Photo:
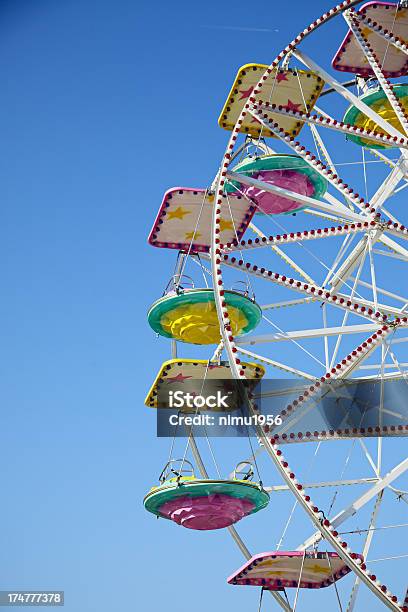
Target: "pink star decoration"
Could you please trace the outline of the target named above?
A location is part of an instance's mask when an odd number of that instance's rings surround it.
[[[300,103],[298,104],[293,103],[289,98],[287,103],[288,104],[283,107],[290,111],[300,111],[300,107],[301,105]]]
[[[282,81],[288,81],[287,74],[288,73],[282,73],[278,72],[276,78],[277,83],[280,83]]]
[[[184,382],[184,380],[191,378],[193,377],[191,376],[183,376],[181,372],[180,373],[173,377],[168,377],[167,380],[169,382]]]
[[[239,91],[241,94],[240,100],[244,99],[249,98],[249,97],[252,92],[254,88],[252,85],[249,89],[245,90],[239,90]]]

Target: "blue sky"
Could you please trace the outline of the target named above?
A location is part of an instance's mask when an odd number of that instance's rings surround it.
[[[169,344],[154,337],[146,322],[146,309],[162,292],[174,265],[174,254],[147,246],[147,236],[165,190],[174,185],[205,187],[216,172],[228,135],[217,126],[217,118],[238,66],[252,61],[269,63],[290,38],[328,7],[325,2],[262,5],[258,11],[241,0],[227,6],[214,1],[165,3],[99,0],[3,0],[0,4],[0,162],[1,353],[1,504],[0,589],[65,589],[67,612],[162,610],[185,612],[234,606],[237,611],[256,609],[257,592],[227,586],[225,580],[242,562],[225,532],[195,533],[155,519],[144,512],[141,498],[155,481],[168,455],[168,441],[156,440],[154,414],[142,405],[144,396],[161,362],[169,357]],[[283,497],[258,520],[252,516],[242,528],[255,552],[274,548],[293,500]],[[217,446],[226,475],[243,455],[233,444]],[[294,532],[299,541],[311,531],[301,519]],[[330,58],[317,45],[309,47],[326,63]],[[294,450],[296,458],[313,455],[314,449]],[[335,606],[333,591],[319,601]],[[273,480],[272,467],[265,462],[269,481]],[[313,598],[308,597],[302,609],[310,609]]]

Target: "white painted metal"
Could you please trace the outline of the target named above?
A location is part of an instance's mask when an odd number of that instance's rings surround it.
[[[355,514],[389,485],[408,470],[408,458],[407,458],[391,470],[384,476],[381,478],[371,487],[361,495],[352,503],[336,515],[331,521],[332,525],[337,528],[346,520]],[[315,545],[321,538],[321,532],[316,532],[302,543],[297,550],[305,550]]]
[[[278,246],[274,244],[269,246],[272,250],[292,268],[302,276],[308,283],[315,284],[313,278],[308,274],[291,258]],[[266,237],[264,233],[256,226],[252,222],[249,227],[258,237],[262,238]]]
[[[298,377],[307,379],[312,381],[316,379],[314,376],[303,371],[297,368],[292,367],[277,361],[257,354],[251,351],[246,350],[240,347],[239,352],[244,355],[251,357],[261,362],[272,366],[283,371],[289,372],[293,374]]]
[[[289,300],[262,305],[261,306],[262,311],[276,309],[298,305],[303,304],[308,304],[316,300],[313,298],[303,298],[299,299]],[[404,302],[405,304],[408,300],[405,300]]]
[[[372,323],[374,324],[365,324],[336,327],[318,328],[306,330],[292,331],[281,333],[269,334],[258,336],[248,335],[241,338],[237,338],[236,343],[238,345],[251,345],[278,342],[285,340],[297,339],[313,338],[338,335],[339,334],[344,335],[358,333],[363,333],[367,335],[371,332],[375,332],[378,328],[378,324]]]
[[[364,558],[367,559],[368,552],[369,552],[374,535],[374,528],[376,524],[378,513],[380,509],[384,491],[382,490],[377,496],[377,497],[371,517],[366,538],[362,553]],[[347,608],[347,612],[352,612],[355,606],[357,598],[359,588],[361,583],[359,578],[356,577],[350,597]]]
[[[336,213],[340,219],[344,219],[363,222],[367,219],[359,214],[353,212],[345,206],[327,205],[323,202],[282,188],[247,176],[238,172],[229,171],[227,174],[228,178],[234,181],[251,186],[254,186],[267,192],[275,193],[288,199],[294,200],[300,203],[316,209],[331,214]]]
[[[378,482],[378,478],[357,478],[355,479],[348,479],[317,482],[308,483],[304,483],[304,488],[309,489],[331,487],[337,488],[341,486],[362,485],[366,485]],[[265,490],[269,492],[285,492],[289,491],[288,485],[273,485],[271,486],[264,486]]]

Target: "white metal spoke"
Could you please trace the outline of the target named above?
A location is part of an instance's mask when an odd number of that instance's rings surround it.
[[[390,373],[385,373],[383,377],[385,381],[386,380],[399,379],[401,378],[401,373],[398,369],[398,371]],[[355,380],[378,380],[378,373],[377,373],[373,375],[365,375],[361,377],[354,377]]]
[[[376,524],[377,517],[381,506],[381,502],[383,497],[383,489],[377,496],[377,497],[371,517],[367,534],[365,542],[363,549],[363,555],[364,559],[366,559],[371,546],[372,541],[374,534],[374,528]],[[347,612],[351,612],[354,608],[360,584],[361,584],[360,579],[356,577],[350,597],[347,608]]]
[[[261,232],[261,239],[235,241],[223,246],[221,250],[226,253],[236,250],[246,250],[265,247],[266,246],[288,244],[301,241],[308,241],[322,239],[337,236],[346,236],[355,234],[382,227],[378,222],[364,220],[364,222],[353,223],[329,227],[305,230],[298,232],[285,233],[274,235],[267,237]],[[251,224],[251,228],[255,227]]]
[[[261,190],[278,195],[287,199],[293,200],[300,203],[324,212],[331,214],[336,214],[340,219],[344,219],[363,222],[367,220],[363,216],[353,212],[345,206],[328,205],[321,201],[295,192],[290,191],[269,183],[264,182],[234,171],[229,171],[227,174],[228,178],[237,182],[256,187]]]
[[[406,262],[408,261],[408,257],[391,252],[386,251],[379,249],[373,249],[373,253],[386,257],[388,257],[402,261]]]
[[[324,364],[314,355],[300,344],[297,340],[293,338],[289,338],[290,341],[301,350],[317,363],[320,366],[324,367]],[[278,331],[279,333],[283,333],[282,329],[264,314],[263,313],[262,318]]]
[[[333,327],[326,327],[318,329],[314,329],[295,331],[290,331],[282,333],[268,334],[257,336],[250,335],[237,338],[236,343],[238,345],[251,345],[278,342],[286,340],[297,339],[315,338],[328,337],[338,335],[346,335],[358,333],[364,333],[364,334],[376,331],[378,328],[378,324],[372,323],[374,324],[366,324],[345,326]]]
[[[377,286],[377,292],[384,295],[389,297],[397,301],[399,301],[405,304],[408,302],[408,298],[405,298],[399,295],[384,289]],[[358,279],[357,283],[362,286],[372,289],[372,285],[369,283],[360,279]],[[352,277],[352,276],[348,279],[354,282],[356,277]],[[376,252],[375,248],[372,252]]]
[[[363,452],[375,475],[379,478],[379,473],[376,464],[375,464],[370,452],[369,452],[367,447],[364,441],[364,439],[360,438],[359,438],[358,442],[363,451]]]
[[[303,212],[306,214],[317,217],[337,223],[338,223],[338,217],[337,217],[333,215],[309,208],[305,208]],[[324,197],[324,199],[328,200],[327,195],[327,191]]]
[[[289,300],[262,305],[261,306],[262,311],[277,309],[294,306],[302,304],[308,304],[316,300],[313,298],[303,298],[299,299]]]
[[[326,370],[330,369],[329,368],[329,351],[328,340],[328,336],[326,333],[323,338],[324,345],[325,363]],[[327,322],[327,313],[326,304],[322,304],[322,313],[324,329],[327,329],[328,325]]]
[[[380,493],[385,488],[408,470],[408,458],[407,458],[391,470],[384,476],[377,481],[374,485],[343,510],[336,515],[331,521],[332,527],[338,527],[347,519],[354,515],[372,499]],[[316,532],[301,544],[297,550],[304,550],[311,547],[321,540],[321,532]]]
[[[288,278],[284,275],[272,272],[251,264],[248,262],[243,266],[244,262],[236,262],[235,258],[229,259],[229,255],[224,255],[221,263],[225,266],[244,270],[248,274],[262,278],[268,281],[307,295],[311,294],[318,300],[322,302],[329,302],[334,306],[345,310],[349,310],[355,314],[363,317],[380,321],[386,319],[386,315],[383,315],[381,311],[375,312],[371,309],[371,304],[365,300],[360,300],[363,305],[361,305],[347,296],[340,295],[338,296],[320,287],[306,284],[298,279]],[[364,304],[368,304],[368,309]]]
[[[275,244],[270,243],[269,245],[274,252],[293,269],[297,272],[308,282],[314,284],[314,281],[311,276],[306,273],[301,267],[297,265],[295,261],[291,258]],[[262,242],[266,237],[252,222],[250,225],[250,229],[260,237]]]
[[[362,263],[365,257],[367,246],[367,236],[364,236],[357,244],[338,269],[333,275],[330,282],[332,290],[334,293],[347,281],[354,269]]]
[[[344,486],[365,485],[371,484],[377,482],[379,478],[370,478],[365,478],[347,479],[337,480],[306,483],[305,482],[303,486],[307,489],[320,488],[328,488],[333,487],[335,488]],[[289,487],[286,485],[275,485],[271,486],[265,486],[264,488],[269,492],[285,492],[289,491]]]
[[[251,351],[246,350],[240,347],[239,352],[244,355],[248,356],[256,360],[281,370],[295,375],[295,376],[309,380],[315,380],[315,376],[307,373],[297,368],[292,367],[277,361],[257,354]]]
[[[383,244],[391,249],[395,252],[401,255],[405,258],[408,258],[408,250],[403,247],[388,236],[387,236],[383,234],[380,239],[380,240]]]
[[[385,181],[381,185],[377,191],[370,200],[370,203],[375,210],[379,211],[385,202],[392,194],[396,187],[404,176],[406,172],[406,163],[402,156]]]
[[[351,235],[346,235],[339,250],[338,251],[334,260],[322,284],[323,286],[327,286],[328,282],[332,279],[334,273],[348,249],[350,248],[355,237],[355,235],[349,236]]]
[[[371,236],[368,236],[368,247],[369,257],[370,269],[372,288],[374,307],[376,311],[378,308],[378,301],[376,281],[375,271],[373,258],[372,247],[372,240]]]
[[[351,293],[351,297],[354,297],[357,285],[358,280],[360,277],[365,258],[365,254],[361,258],[359,267],[357,273],[356,279],[353,284]],[[330,370],[333,366],[342,340],[342,335],[339,334],[336,343],[333,353],[332,358],[330,365]],[[343,316],[342,327],[346,325],[350,312],[346,311]]]
[[[382,365],[382,364],[378,363],[376,364],[363,365],[358,369],[365,370],[375,370],[379,371],[381,369]],[[393,369],[396,367],[408,367],[408,362],[406,363],[401,363],[398,365],[394,363],[387,364],[383,364],[384,370],[385,369]],[[403,374],[402,369],[399,373]]]

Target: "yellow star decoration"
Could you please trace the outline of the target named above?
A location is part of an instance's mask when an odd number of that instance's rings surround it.
[[[396,21],[404,20],[407,18],[408,14],[406,10],[399,10],[396,16]]]
[[[208,200],[211,204],[212,203],[214,202],[215,196],[214,194],[210,194],[209,196],[208,194]]]
[[[370,28],[366,27],[361,29],[361,34],[366,40],[371,33],[371,32]]]
[[[261,561],[263,562],[259,563],[258,567],[268,567],[276,565],[281,563],[281,560],[279,559],[274,560],[270,559],[269,560]]]
[[[396,16],[396,21],[399,21],[406,22],[408,17],[408,11],[406,10],[401,10],[403,11],[399,11]],[[402,36],[402,34],[398,33],[398,37],[400,38],[406,42],[407,38],[406,36]],[[403,23],[403,26],[406,26],[406,23]]]
[[[220,231],[223,231],[227,229],[233,230],[233,226],[232,221],[228,221],[224,219],[221,218],[219,223]]]
[[[167,216],[168,220],[174,219],[178,219],[183,220],[184,216],[191,213],[191,211],[184,209],[183,208],[179,206],[174,210],[169,212]]]
[[[199,232],[196,232],[193,231],[185,233],[185,239],[187,240],[191,240],[196,239],[202,236],[203,235]]]
[[[307,571],[317,573],[315,574],[329,575],[331,572],[329,568],[318,564],[312,566],[307,568]]]

